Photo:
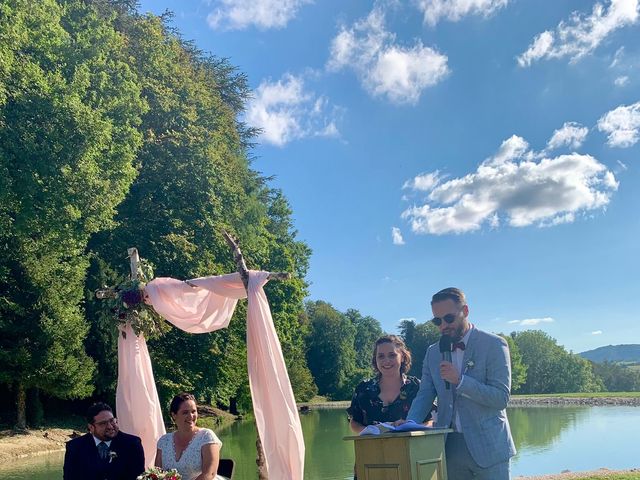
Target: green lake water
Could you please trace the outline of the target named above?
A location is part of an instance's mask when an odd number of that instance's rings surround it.
[[[602,467],[613,469],[640,468],[640,445],[638,441],[640,429],[640,407],[573,407],[521,407],[508,409],[508,414],[518,453],[512,460],[512,476],[557,473],[567,469],[575,471],[596,469]],[[342,437],[350,434],[344,410],[316,410],[301,416],[306,447],[305,480],[350,480],[354,458],[352,443],[343,441]],[[217,432],[223,443],[222,456],[233,458],[236,462],[236,480],[252,480],[256,478],[255,469],[255,428],[252,422],[239,422]],[[63,452],[27,459],[22,459],[0,466],[0,477],[15,480],[62,480]]]

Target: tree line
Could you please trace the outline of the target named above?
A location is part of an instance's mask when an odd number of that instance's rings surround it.
[[[333,399],[348,399],[356,383],[371,374],[371,347],[383,330],[377,320],[351,309],[343,313],[322,301],[304,303],[308,292],[306,278],[311,249],[297,237],[289,204],[282,192],[270,185],[270,179],[253,169],[251,147],[257,132],[241,122],[250,91],[246,76],[227,60],[200,51],[171,26],[171,16],[138,15],[135,0],[0,0],[0,383],[10,393],[0,398],[0,412],[20,427],[42,420],[42,400],[114,399],[117,376],[117,321],[105,303],[95,299],[94,290],[122,282],[127,272],[126,248],[135,246],[154,267],[155,275],[188,278],[233,272],[236,267],[220,231],[227,230],[240,239],[249,268],[293,272],[294,279],[265,286],[297,401],[306,401],[319,393]],[[235,411],[249,411],[251,406],[246,368],[245,305],[240,303],[228,329],[196,336],[172,328],[148,341],[158,390],[163,402],[178,390],[193,391],[200,400]],[[638,379],[609,367],[602,371],[566,351],[540,332],[524,332],[508,336],[514,363],[514,390],[522,394],[624,388]],[[438,337],[432,324],[401,323],[400,332],[415,355],[412,373],[418,373],[426,347]]]
[[[578,392],[593,392],[640,391],[640,372],[611,362],[594,363],[568,351],[549,335],[541,330],[527,330],[501,335],[509,345],[512,368],[512,394],[548,394]],[[372,317],[364,317],[354,309],[342,314],[326,302],[307,302],[306,309],[312,334],[307,339],[307,360],[320,394],[339,400],[349,399],[358,381],[373,375],[371,366],[374,341],[382,332],[380,323]],[[429,345],[437,343],[440,336],[438,328],[431,322],[417,323],[412,320],[404,320],[399,323],[398,333],[412,353],[412,364],[409,374],[420,378],[424,356]]]
[[[188,278],[234,272],[236,267],[221,232],[224,228],[240,239],[249,268],[293,272],[294,280],[269,284],[266,288],[292,380],[303,398],[313,382],[305,360],[305,342],[300,317],[307,292],[306,273],[311,249],[297,237],[286,197],[251,166],[251,146],[256,132],[242,123],[242,113],[250,91],[246,77],[226,60],[202,52],[172,29],[170,16],[138,15],[134,0],[0,0],[0,382],[15,398],[18,426],[25,426],[28,406],[37,413],[41,398],[74,399],[92,397],[113,399],[117,373],[117,332],[113,314],[92,294],[98,288],[120,284],[127,270],[126,248],[134,245],[155,268],[155,275]],[[245,307],[240,305],[228,330],[195,336],[173,329],[148,341],[159,391],[163,400],[179,390],[192,391],[209,403],[246,409],[251,408],[246,370]]]

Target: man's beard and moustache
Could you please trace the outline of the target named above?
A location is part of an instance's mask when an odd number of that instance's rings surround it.
[[[462,340],[464,332],[464,326],[459,324],[456,328],[447,329],[442,333],[447,336],[451,339],[452,343],[458,342]]]

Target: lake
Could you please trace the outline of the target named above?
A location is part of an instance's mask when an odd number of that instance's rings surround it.
[[[640,430],[640,408],[616,406],[590,407],[586,406],[542,407],[516,407],[507,409],[518,453],[512,460],[512,476],[557,473],[566,469],[574,471],[596,469],[602,467],[613,469],[626,469],[640,467],[640,448],[637,443]],[[344,410],[315,410],[301,416],[306,445],[305,480],[350,480],[354,460],[353,445],[341,439],[350,433]],[[252,422],[237,422],[217,432],[224,444],[221,456],[233,458],[236,462],[236,474],[234,478],[238,480],[255,480],[255,430]],[[16,480],[62,480],[63,453],[18,460],[11,464],[0,466],[0,477]]]

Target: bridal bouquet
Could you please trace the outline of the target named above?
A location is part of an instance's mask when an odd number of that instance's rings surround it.
[[[144,472],[135,479],[138,480],[181,480],[182,476],[174,469],[166,471],[158,467],[151,467]]]

